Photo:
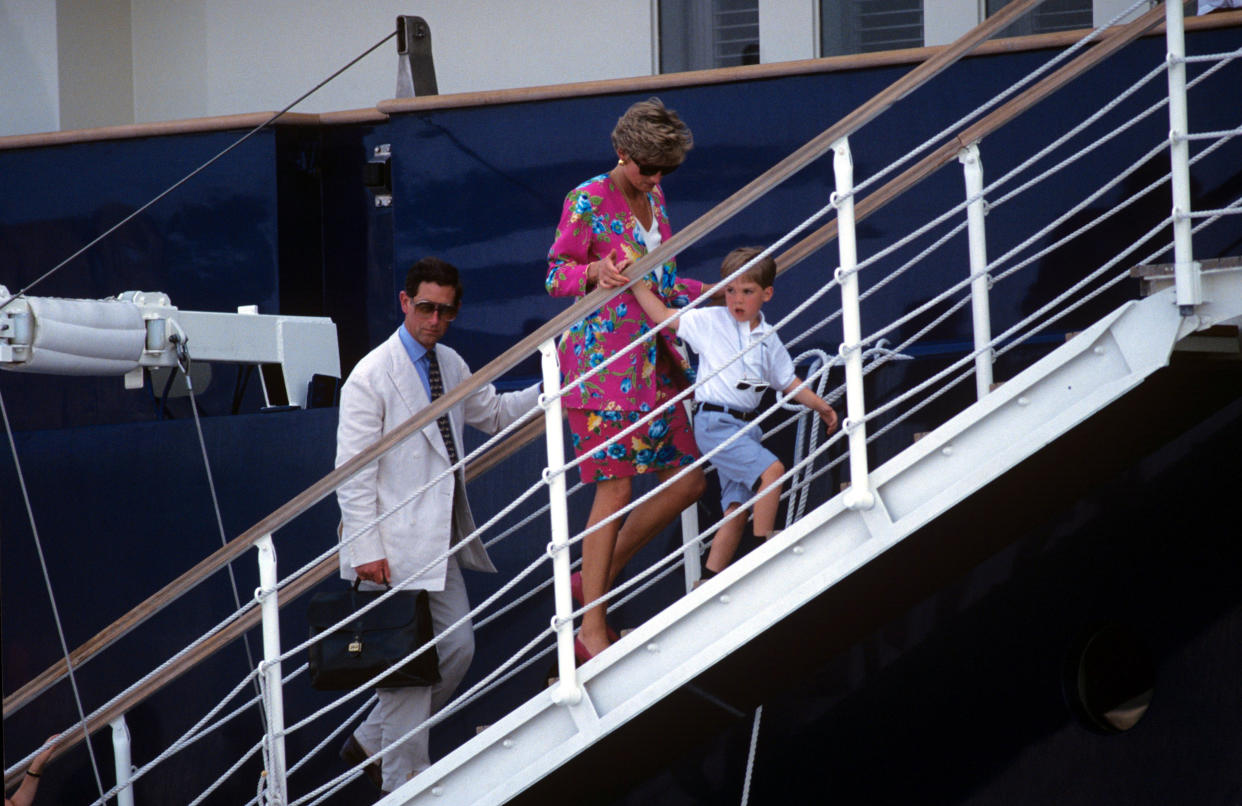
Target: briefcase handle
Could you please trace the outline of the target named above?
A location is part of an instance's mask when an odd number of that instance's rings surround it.
[[[358,618],[349,626],[354,635],[354,640],[349,644],[348,651],[355,655],[360,654],[362,649],[361,634],[361,619]],[[354,582],[351,588],[350,599],[351,610],[356,614],[359,609],[357,602],[356,595],[360,592],[359,587],[362,579],[356,576]],[[386,592],[392,590],[390,583],[384,583]]]

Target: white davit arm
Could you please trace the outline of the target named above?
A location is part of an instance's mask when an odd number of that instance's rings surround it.
[[[21,296],[0,310],[0,369],[22,372],[69,375],[125,375],[126,388],[142,388],[144,368],[177,367],[182,347],[194,361],[252,364],[280,370],[280,375],[263,372],[268,398],[281,397],[270,385],[273,380],[282,380],[288,403],[305,407],[308,384],[314,374],[340,378],[340,367],[335,325],[329,318],[181,311],[163,293],[130,291],[102,301]],[[0,304],[10,297],[8,290],[0,284]]]

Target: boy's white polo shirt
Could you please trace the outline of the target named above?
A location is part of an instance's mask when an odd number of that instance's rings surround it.
[[[737,384],[744,378],[749,380],[762,379],[779,393],[795,380],[795,370],[790,355],[761,313],[759,324],[752,330],[747,323],[738,323],[725,307],[711,306],[691,309],[683,313],[679,321],[678,334],[699,356],[697,376],[701,383],[694,395],[699,402],[708,402],[744,411],[752,411],[759,405],[762,391],[737,389]],[[710,380],[703,381],[745,347],[758,342],[768,333],[773,334]]]

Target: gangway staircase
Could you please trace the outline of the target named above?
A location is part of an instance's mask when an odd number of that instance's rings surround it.
[[[641,776],[638,768],[670,757],[664,750],[712,728],[713,720],[735,719],[776,691],[985,557],[1019,532],[1020,520],[1044,503],[1024,494],[1041,478],[1041,495],[1066,501],[1107,471],[1108,461],[1140,450],[1225,401],[1242,396],[1242,361],[1202,362],[1180,349],[1209,328],[1242,324],[1242,268],[1230,261],[1200,267],[1182,252],[1189,239],[1189,215],[1174,216],[1176,268],[1142,273],[1149,295],[1124,304],[1017,374],[996,384],[979,380],[979,399],[894,456],[863,475],[850,473],[860,489],[843,491],[794,521],[786,530],[666,608],[575,671],[562,650],[564,679],[523,703],[380,802],[384,804],[580,803]],[[451,391],[188,572],[74,654],[79,664],[250,546],[271,547],[271,534],[333,491],[362,466],[444,413],[464,396],[553,338],[609,294],[599,288]],[[823,226],[778,259],[783,271],[833,239],[853,244],[853,223],[970,149],[986,135],[1152,27],[1166,11],[1154,8],[955,137],[854,206],[854,187],[843,193],[838,173],[839,220]],[[774,185],[832,148],[841,166],[849,161],[847,135],[939,71],[1033,0],[1012,4],[959,43],[935,57],[626,270],[633,280],[699,238]],[[200,648],[170,661],[163,674],[107,707],[119,713],[261,619],[253,610]],[[280,692],[279,612],[274,563],[268,562],[262,593],[268,695]],[[280,604],[292,600],[335,569],[336,557],[329,556],[281,592]],[[275,770],[258,802],[285,803],[283,749],[271,759]],[[858,316],[857,263],[843,253],[837,279],[844,297],[853,276],[853,298],[841,306]],[[568,550],[554,547],[554,583],[560,605],[568,600]],[[12,698],[15,710],[62,676],[54,668]],[[860,336],[843,323],[847,381],[852,359],[861,362]],[[559,651],[567,648],[573,625],[561,607],[554,622]],[[269,747],[283,746],[284,725],[273,715],[267,726]],[[1000,342],[976,329],[976,355],[983,356]],[[987,286],[986,268],[971,266],[971,285]],[[865,436],[854,446],[852,432],[849,459],[866,458]],[[642,754],[621,752],[631,742],[645,746]],[[970,204],[982,208],[981,193],[969,190]],[[90,730],[108,722],[96,716]]]
[[[783,664],[798,664],[800,651],[788,642],[830,645],[833,632],[853,620],[850,597],[868,596],[858,580],[886,554],[942,518],[968,506],[973,496],[1019,472],[1076,429],[1125,406],[1127,397],[1141,398],[1140,386],[1168,367],[1178,342],[1209,326],[1242,323],[1242,268],[1228,267],[1202,273],[1204,303],[1193,316],[1181,317],[1172,286],[1125,305],[1073,338],[876,469],[872,475],[874,507],[850,510],[842,493],[816,508],[779,535],[649,620],[580,669],[581,699],[574,705],[556,704],[550,687],[435,764],[431,769],[381,801],[383,805],[436,803],[481,804],[516,802],[561,802],[589,779],[591,790],[623,776],[633,754],[608,753],[609,742],[624,742],[624,732],[641,730],[650,744],[654,722],[667,726],[696,716],[685,700],[700,699],[710,708],[727,711],[764,678],[751,672],[759,665],[779,678]],[[1206,391],[1182,389],[1183,409],[1205,399]],[[548,776],[581,755],[577,774]],[[925,556],[908,562],[946,564],[944,556]],[[923,545],[923,551],[938,553],[956,549]],[[1155,427],[1157,407],[1152,407],[1147,430]],[[1045,466],[1036,472],[1074,472]],[[730,672],[711,675],[718,663]]]

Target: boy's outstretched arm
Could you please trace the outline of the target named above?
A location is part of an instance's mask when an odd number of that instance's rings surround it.
[[[831,406],[808,387],[805,387],[792,396],[794,400],[817,412],[825,424],[827,433],[830,434],[837,428],[838,422],[837,414]],[[804,382],[796,376],[793,381],[785,388],[784,393],[788,395]]]
[[[646,279],[635,284],[630,290],[634,294],[645,313],[654,325],[658,326],[675,314],[675,310],[667,307],[659,297],[652,290]],[[669,327],[674,330],[679,326],[680,320],[675,320]]]

